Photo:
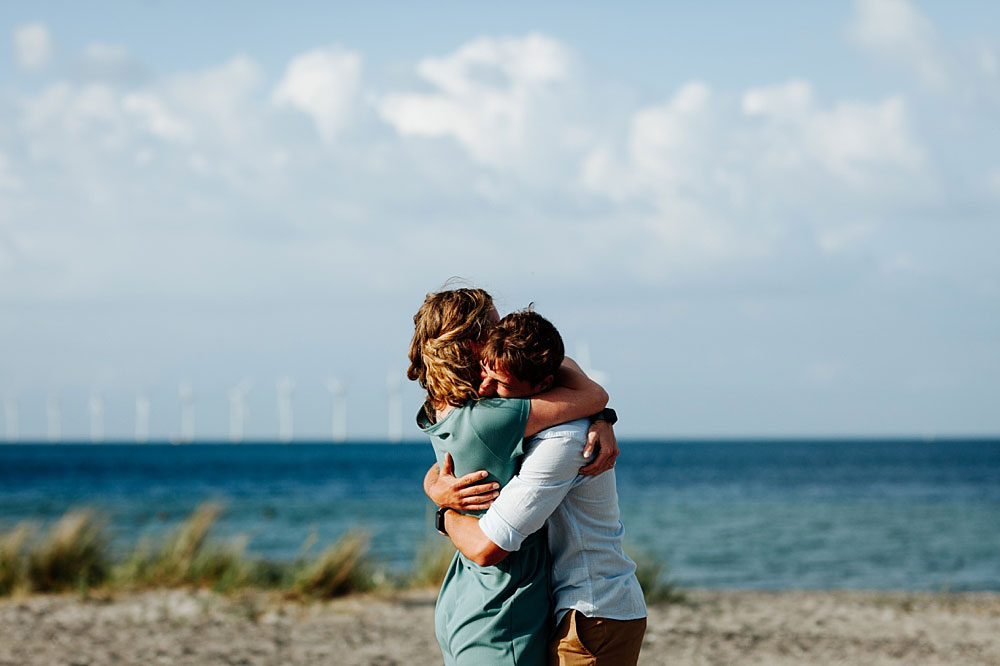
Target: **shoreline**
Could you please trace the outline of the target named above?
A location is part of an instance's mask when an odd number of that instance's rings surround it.
[[[0,597],[0,666],[55,664],[162,664],[205,665],[335,664],[341,666],[440,665],[441,659],[433,633],[434,588],[348,596],[328,601],[289,601],[278,593],[248,590],[227,595],[190,589]],[[752,664],[858,664],[983,665],[1000,663],[1000,592],[783,591],[779,592],[683,589],[686,601],[673,604],[653,604],[639,665]]]

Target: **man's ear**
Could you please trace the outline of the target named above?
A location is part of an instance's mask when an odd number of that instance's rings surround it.
[[[554,382],[554,375],[550,374],[541,382],[539,392],[543,392],[549,389],[553,386]]]

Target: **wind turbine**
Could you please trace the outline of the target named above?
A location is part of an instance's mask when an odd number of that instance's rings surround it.
[[[246,414],[246,398],[252,387],[252,383],[248,379],[244,379],[229,391],[230,415],[230,441],[234,443],[238,443],[243,441],[244,437]]]
[[[102,442],[104,438],[104,404],[103,399],[99,391],[95,389],[91,393],[89,401],[89,408],[91,424],[91,442],[96,444]]]
[[[135,439],[136,443],[144,444],[148,441],[149,435],[149,425],[151,406],[150,400],[146,394],[138,394],[136,397],[135,412]]]
[[[586,341],[580,341],[577,345],[577,353],[575,359],[581,368],[588,377],[597,383],[605,387],[610,378],[606,372],[594,369],[591,365],[591,361],[589,345]]]
[[[58,397],[55,393],[50,393],[47,398],[46,403],[46,413],[47,419],[48,439],[50,443],[55,443],[61,441],[61,418]]]
[[[326,387],[332,396],[332,420],[331,424],[332,440],[335,442],[345,442],[347,429],[346,388],[343,382],[338,379],[327,379],[326,383]]]
[[[388,439],[390,443],[399,443],[402,439],[402,408],[401,385],[401,378],[399,374],[390,370],[387,375],[388,407]]]
[[[287,376],[278,380],[277,385],[278,414],[279,420],[279,441],[283,443],[288,443],[292,441],[293,437],[293,410],[292,401],[294,389],[294,383],[292,379]]]
[[[19,438],[18,406],[16,397],[11,394],[6,394],[4,401],[6,440],[9,443],[15,443]]]
[[[194,441],[195,433],[195,409],[193,388],[189,382],[185,381],[180,383],[179,388],[179,394],[181,405],[181,421],[180,442],[187,444]]]

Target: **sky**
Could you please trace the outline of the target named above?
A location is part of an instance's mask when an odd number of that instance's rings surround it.
[[[933,436],[1000,434],[1000,167],[1000,4],[962,1],[865,0],[823,3],[527,3],[204,3],[123,1],[4,3],[0,11],[0,286],[0,393],[7,439],[132,439],[139,421],[152,439],[227,439],[238,421],[247,439],[331,437],[333,379],[344,387],[348,438],[384,440],[401,412],[403,438],[420,440],[411,417],[421,402],[420,388],[403,378],[413,315],[426,294],[456,277],[492,292],[502,313],[531,304],[561,329],[568,350],[607,385],[623,438]],[[238,385],[245,395],[241,418],[230,395]],[[401,392],[401,411],[390,407],[395,385]]]

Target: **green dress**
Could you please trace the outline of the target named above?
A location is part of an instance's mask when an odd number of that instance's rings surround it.
[[[480,567],[457,551],[442,584],[435,610],[435,631],[447,666],[544,666],[547,662],[547,646],[552,615],[549,591],[550,561],[544,533],[540,531],[525,540],[520,550],[511,553],[496,566]],[[531,401],[515,399],[486,399],[455,408],[436,424],[431,424],[421,410],[417,423],[430,436],[438,463],[442,465],[446,451],[452,455],[456,477],[485,468],[489,474],[487,480],[505,485],[517,471],[517,459],[523,452],[522,443]]]

